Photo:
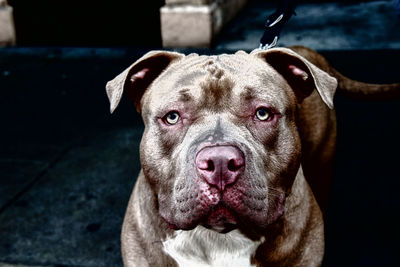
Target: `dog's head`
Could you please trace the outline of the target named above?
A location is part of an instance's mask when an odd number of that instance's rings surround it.
[[[187,56],[173,52],[157,51],[148,53],[107,84],[107,92],[113,112],[125,92],[134,102],[144,121],[145,129],[141,143],[141,161],[144,174],[156,197],[160,216],[174,229],[191,229],[200,224],[220,232],[242,227],[264,228],[283,214],[285,197],[289,193],[300,164],[301,147],[295,116],[298,104],[316,89],[323,100],[330,108],[337,81],[289,49],[280,48],[250,53],[240,52],[233,55],[203,56],[192,54]]]

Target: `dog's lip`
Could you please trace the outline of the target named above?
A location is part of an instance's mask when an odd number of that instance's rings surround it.
[[[171,230],[191,230],[195,228],[198,224],[199,223],[193,223],[186,225],[179,225],[171,222],[164,217],[162,215],[161,217],[165,222]]]
[[[222,202],[213,207],[209,212],[203,219],[201,223],[205,227],[216,231],[222,233],[226,233],[232,230],[237,228],[237,217],[233,210],[228,207]]]
[[[171,230],[191,230],[200,225],[212,230],[222,233],[226,233],[238,228],[237,223],[237,217],[232,209],[228,208],[223,202],[219,202],[219,203],[211,208],[210,211],[197,221],[192,221],[192,222],[180,225],[180,224],[173,223],[163,216],[161,216]]]

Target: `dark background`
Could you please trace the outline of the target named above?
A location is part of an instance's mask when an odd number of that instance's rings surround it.
[[[101,1],[89,0],[81,1],[73,0],[69,1],[65,0],[43,0],[39,1],[19,0],[10,0],[9,3],[14,9],[14,13],[18,44],[25,46],[130,46],[160,46],[161,42],[159,8],[163,5],[164,1],[160,0],[140,1],[125,1],[121,0],[113,1]]]

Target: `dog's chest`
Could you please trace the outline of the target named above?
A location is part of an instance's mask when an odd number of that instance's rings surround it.
[[[247,267],[251,266],[250,259],[263,240],[257,241],[252,241],[236,230],[225,234],[221,234],[203,227],[199,226],[190,231],[176,231],[175,235],[167,238],[163,243],[163,250],[176,261],[180,267],[186,266],[195,267],[205,266],[226,267]]]

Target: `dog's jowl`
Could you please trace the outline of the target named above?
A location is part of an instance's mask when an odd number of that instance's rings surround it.
[[[121,235],[124,266],[319,266],[322,261],[324,249],[324,227],[321,209],[325,207],[335,147],[336,125],[333,107],[333,97],[337,86],[336,71],[329,67],[321,56],[310,50],[299,47],[292,49],[279,48],[266,51],[240,52],[233,55],[203,56],[193,54],[186,56],[176,52],[154,51],[148,53],[107,84],[107,92],[113,112],[124,94],[132,99],[143,118],[145,128],[140,147],[141,170],[128,205]],[[339,76],[339,82],[347,78]]]

